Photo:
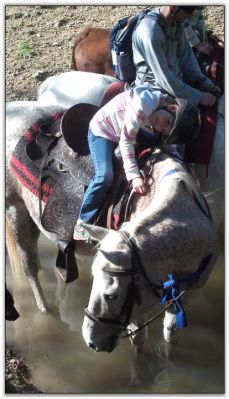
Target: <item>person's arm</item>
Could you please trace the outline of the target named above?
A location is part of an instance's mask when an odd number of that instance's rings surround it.
[[[145,87],[139,86],[132,90],[130,94],[128,103],[126,107],[125,116],[122,127],[120,136],[120,140],[119,144],[124,166],[124,168],[128,181],[135,179],[133,178],[141,177],[137,164],[135,157],[135,150],[134,146],[139,129],[144,123],[148,121],[149,116],[158,106],[160,102],[161,97],[159,92],[152,93],[152,91],[148,91]]]
[[[189,44],[184,33],[184,27],[181,27],[181,33],[179,38],[178,49],[178,55],[180,62],[180,64],[184,79],[190,81],[190,83],[196,83],[198,82],[200,89],[206,91],[214,86],[214,83],[206,76],[202,72],[195,56],[190,45]]]
[[[200,15],[196,22],[196,29],[193,28],[193,24],[191,20],[186,20],[184,24],[184,30],[186,38],[191,46],[196,48],[201,52],[209,56],[210,56],[213,50],[213,47],[208,43],[200,40],[199,36],[203,36],[203,17],[202,19]]]
[[[160,87],[173,96],[188,99],[195,104],[199,104],[202,93],[198,90],[193,88],[180,79],[170,70],[166,57],[166,38],[160,26],[156,22],[149,20],[152,23],[141,23],[138,28],[135,34],[135,47],[140,51],[149,67],[156,78],[158,86]]]

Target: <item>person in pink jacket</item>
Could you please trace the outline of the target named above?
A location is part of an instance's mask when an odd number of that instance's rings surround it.
[[[92,224],[101,208],[107,195],[107,193],[113,181],[113,155],[115,148],[119,145],[127,180],[132,182],[133,189],[136,193],[143,194],[146,192],[146,185],[140,173],[135,156],[135,145],[140,128],[145,126],[151,129],[152,134],[157,133],[167,144],[187,142],[194,138],[199,128],[200,122],[199,110],[196,106],[186,101],[182,102],[178,100],[178,104],[168,104],[161,97],[160,92],[153,89],[146,85],[141,85],[116,96],[97,112],[92,119],[89,126],[88,138],[89,146],[95,170],[95,174],[88,187],[85,193],[79,217],[74,230],[73,238],[77,240],[85,240],[89,237],[81,224],[83,222]]]

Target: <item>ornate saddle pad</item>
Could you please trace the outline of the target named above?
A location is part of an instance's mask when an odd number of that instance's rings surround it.
[[[26,131],[17,144],[14,152],[11,158],[10,165],[12,171],[15,175],[26,188],[39,198],[41,225],[48,231],[56,234],[58,238],[58,245],[60,249],[57,259],[57,265],[61,275],[67,283],[78,277],[78,273],[77,266],[74,255],[73,231],[79,212],[84,192],[84,189],[93,174],[93,166],[89,154],[89,149],[87,143],[87,131],[90,118],[86,122],[81,123],[82,119],[82,113],[86,111],[87,116],[91,116],[96,112],[97,108],[89,105],[86,109],[81,103],[80,112],[79,123],[76,128],[73,118],[65,113],[53,114],[48,116],[46,120],[39,120]],[[77,152],[70,148],[67,142],[72,142],[75,141]],[[42,214],[42,206],[44,210]],[[81,140],[83,135],[84,140]]]

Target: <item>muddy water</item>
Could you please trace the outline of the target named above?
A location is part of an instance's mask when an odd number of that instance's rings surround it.
[[[80,280],[67,285],[61,282],[54,272],[55,248],[41,238],[40,243],[41,262],[43,267],[40,277],[51,312],[45,315],[40,313],[37,309],[27,281],[22,277],[14,289],[14,295],[21,317],[14,323],[6,322],[6,342],[21,352],[23,356],[32,366],[32,375],[33,381],[44,393],[139,393],[163,393],[218,394],[224,392],[224,264],[222,256],[219,260],[205,288],[195,296],[187,311],[189,326],[180,332],[177,344],[172,347],[164,344],[161,325],[162,320],[157,320],[150,327],[144,353],[136,355],[132,352],[128,339],[123,339],[113,353],[96,353],[86,347],[81,334],[81,329],[83,318],[83,308],[87,304],[91,285],[89,261],[82,260],[80,266]],[[7,285],[12,289],[11,275],[7,267]]]

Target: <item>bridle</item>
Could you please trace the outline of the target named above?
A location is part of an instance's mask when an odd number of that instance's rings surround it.
[[[123,236],[124,241],[129,248],[131,252],[131,269],[123,269],[115,270],[111,268],[107,267],[103,267],[103,272],[112,276],[131,276],[131,280],[128,288],[126,297],[124,303],[120,312],[116,319],[104,318],[96,315],[88,310],[88,307],[85,308],[85,314],[88,318],[97,323],[102,325],[106,328],[110,330],[117,336],[121,332],[125,331],[131,317],[132,312],[134,304],[141,305],[142,303],[140,293],[140,275],[142,275],[148,287],[154,296],[158,299],[162,296],[158,293],[158,289],[161,289],[161,286],[156,284],[149,278],[141,261],[137,247],[135,243],[131,237],[130,237],[129,233],[123,230],[119,230],[119,233]],[[131,333],[125,335],[125,337],[133,334]]]

